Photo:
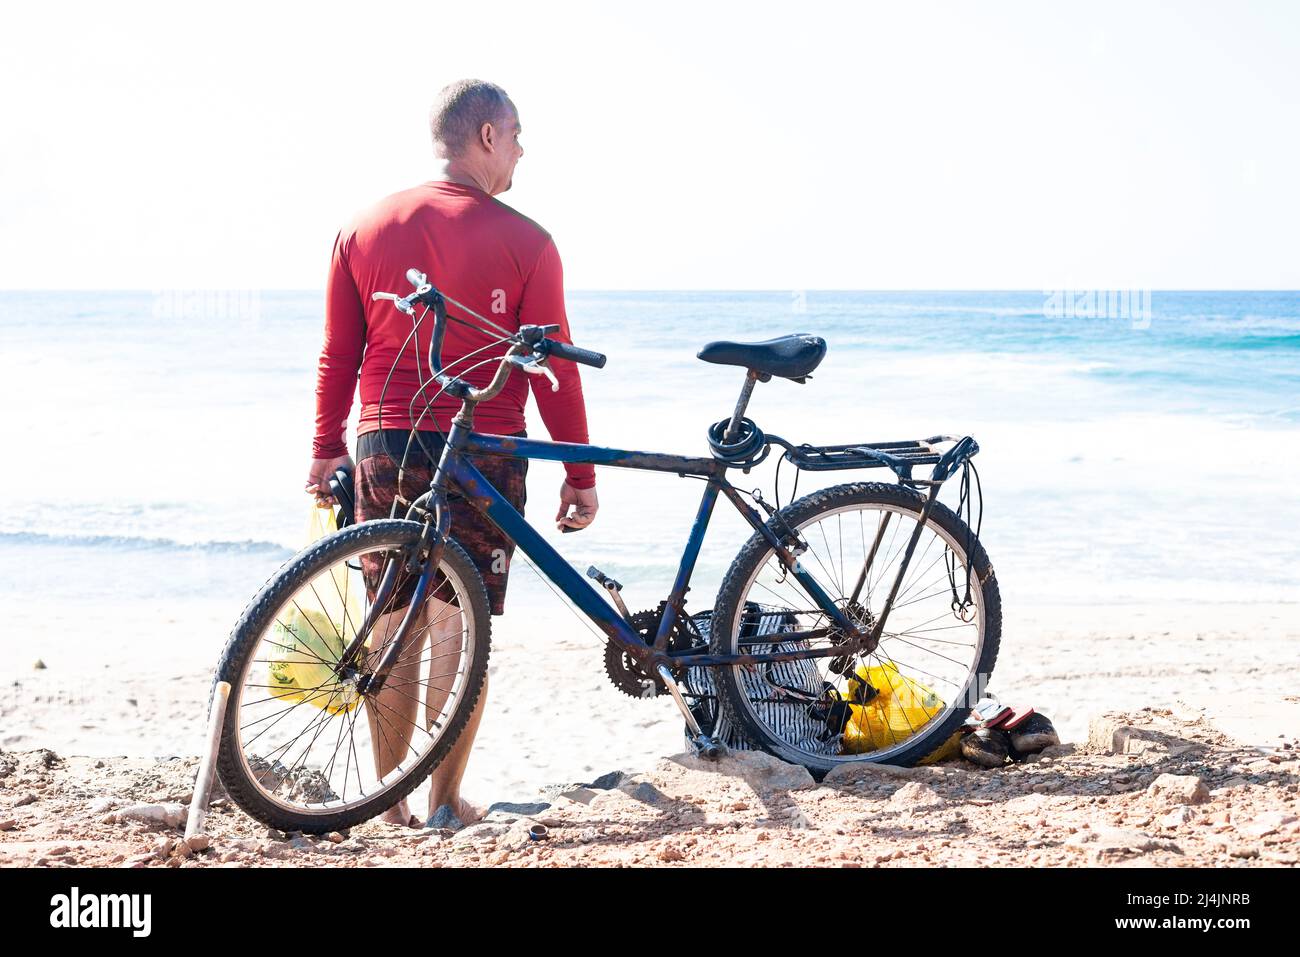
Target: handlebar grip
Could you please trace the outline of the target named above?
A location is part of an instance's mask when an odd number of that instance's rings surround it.
[[[558,357],[597,368],[604,368],[607,358],[604,354],[580,348],[560,341],[548,340],[547,351],[548,355]]]

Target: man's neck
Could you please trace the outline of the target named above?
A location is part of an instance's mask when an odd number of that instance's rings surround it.
[[[452,182],[476,188],[491,195],[490,184],[485,177],[475,171],[469,169],[454,159],[441,160],[435,170],[434,179],[444,181]]]

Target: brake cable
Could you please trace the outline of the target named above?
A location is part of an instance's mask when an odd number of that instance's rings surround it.
[[[437,393],[427,398],[420,414],[411,424],[405,449],[401,461],[398,465],[397,486],[400,493],[404,473],[412,448],[412,440],[416,441],[432,467],[436,465],[435,456],[425,443],[418,426],[427,414],[435,424],[435,430],[445,441],[445,434],[436,425],[436,421],[433,417],[433,403],[446,392],[448,385],[444,385]],[[480,352],[499,344],[503,340],[499,339],[452,362],[448,369],[467,360]],[[461,371],[466,374],[488,363],[499,361],[500,357],[490,356]],[[408,406],[408,420],[414,409],[416,398],[436,379],[425,382],[415,394]],[[389,517],[396,517],[397,504],[407,504],[399,494],[394,500]],[[384,441],[384,452],[392,459]]]
[[[958,518],[963,520],[966,527],[965,549],[967,565],[963,593],[959,598],[956,580],[958,561],[951,549],[946,549],[944,559],[952,596],[952,611],[961,621],[969,621],[968,613],[972,603],[970,579],[974,569],[973,548],[978,538],[983,516],[982,485],[976,468],[969,457],[964,460],[961,480],[959,486],[959,499],[956,511]]]

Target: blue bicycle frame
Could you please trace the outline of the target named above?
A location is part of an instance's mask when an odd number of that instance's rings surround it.
[[[674,664],[692,666],[773,661],[805,657],[824,657],[837,653],[833,648],[811,649],[800,652],[718,656],[667,652],[667,642],[684,604],[684,599],[719,492],[726,496],[754,529],[764,536],[816,604],[847,637],[859,632],[785,543],[725,478],[727,463],[717,460],[469,432],[453,423],[431,489],[412,503],[406,518],[416,519],[426,512],[440,482],[453,481],[470,504],[512,540],[610,639],[639,660],[671,658]],[[465,456],[486,455],[621,467],[703,478],[707,482],[653,644],[648,646],[621,615],[538,533]]]

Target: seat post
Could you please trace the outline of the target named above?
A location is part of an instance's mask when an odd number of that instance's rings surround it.
[[[723,443],[731,443],[737,436],[741,421],[751,396],[755,384],[759,377],[759,373],[753,369],[749,369],[736,406],[723,439]]]

